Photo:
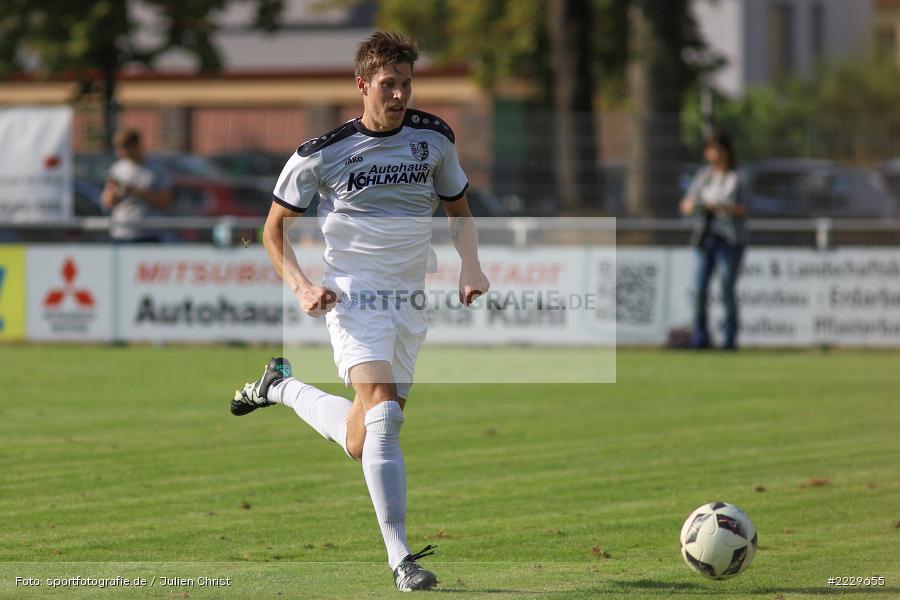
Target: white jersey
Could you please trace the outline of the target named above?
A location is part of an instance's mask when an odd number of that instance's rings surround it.
[[[122,189],[129,187],[148,190],[159,191],[167,189],[169,185],[168,178],[161,169],[151,163],[139,163],[127,158],[121,158],[112,164],[108,172],[107,178],[113,181]],[[120,222],[139,221],[147,217],[160,216],[160,211],[152,206],[146,199],[136,194],[126,194],[112,207],[111,215],[113,223]],[[124,227],[120,225],[112,228],[110,233],[114,239],[130,240],[145,236],[156,236],[160,232],[151,230],[143,231],[132,227]]]
[[[323,285],[347,292],[376,289],[390,289],[383,286],[414,285],[423,281],[431,249],[431,219],[438,200],[452,201],[461,198],[469,184],[459,164],[452,131],[443,120],[422,111],[408,109],[400,128],[385,132],[367,130],[357,118],[324,135],[305,142],[287,162],[277,182],[273,201],[297,212],[304,212],[317,192],[320,197],[318,217],[326,242],[325,259],[327,267]]]

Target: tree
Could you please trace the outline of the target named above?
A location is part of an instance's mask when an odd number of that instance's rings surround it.
[[[774,157],[814,157],[841,160],[857,163],[872,163],[900,155],[900,72],[895,63],[869,60],[856,60],[820,68],[815,77],[808,80],[793,78],[751,88],[740,98],[716,96],[715,124],[731,134],[736,141],[739,158],[749,160]],[[700,118],[697,99],[692,97],[683,109],[683,139],[688,146],[698,153],[702,145],[699,135]]]
[[[80,94],[88,93],[99,79],[104,102],[104,138],[107,148],[111,148],[115,122],[116,79],[123,66],[134,63],[152,66],[155,59],[167,51],[178,47],[197,56],[200,71],[215,71],[221,67],[219,53],[213,41],[217,29],[215,18],[232,1],[250,1],[256,6],[255,27],[268,31],[277,28],[284,0],[193,0],[186,2],[171,0],[143,0],[161,19],[163,27],[158,43],[149,47],[140,47],[135,40],[143,25],[135,16],[132,3],[122,0],[8,0],[0,6],[0,78],[33,70],[37,76],[44,78],[67,76],[76,78],[80,84]]]
[[[572,212],[591,207],[600,207],[599,201],[601,197],[597,165],[598,161],[593,103],[595,87],[591,57],[590,28],[591,22],[591,0],[550,0],[547,20],[551,52],[552,93],[555,139],[556,173],[563,212]]]
[[[552,171],[564,211],[598,210],[601,196],[599,182],[593,98],[600,88],[618,89],[618,82],[624,70],[626,29],[624,3],[619,0],[487,0],[480,2],[465,0],[441,0],[413,3],[402,0],[384,0],[379,5],[378,24],[385,28],[413,32],[425,50],[440,63],[466,62],[471,65],[476,81],[492,95],[503,77],[514,77],[530,81],[537,91],[534,110],[529,117],[533,143],[544,145],[539,137],[547,114],[552,114],[553,152],[548,155],[539,148],[536,163],[541,163],[544,157],[556,166]],[[533,177],[537,169],[531,168],[528,174]],[[345,4],[348,0],[335,0]]]
[[[626,186],[626,210],[632,215],[671,214],[677,210],[679,164],[684,158],[681,137],[680,117],[684,95],[696,82],[700,73],[716,65],[714,61],[688,62],[687,55],[703,56],[704,46],[690,11],[691,0],[632,0],[628,12],[630,31],[630,56],[628,70],[629,97],[632,103],[632,137]]]
[[[546,51],[546,31],[544,26],[548,0],[523,2],[515,0],[486,0],[478,2],[467,0],[440,0],[412,3],[405,0],[382,0],[379,4],[377,20],[380,27],[410,32],[422,48],[441,64],[467,64],[471,66],[476,81],[485,89],[492,91],[499,80],[505,77],[520,77],[539,84],[548,80],[550,66]],[[337,4],[353,4],[361,0],[333,0]]]
[[[734,140],[739,161],[770,157],[810,156],[815,154],[817,113],[820,109],[812,86],[799,80],[791,79],[775,84],[748,89],[742,98],[735,99],[714,93],[714,126],[728,133]],[[704,118],[701,114],[698,97],[696,93],[688,95],[682,114],[682,139],[693,156],[701,156],[703,145],[703,134]]]

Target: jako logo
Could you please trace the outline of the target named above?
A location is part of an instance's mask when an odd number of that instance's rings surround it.
[[[77,277],[77,267],[71,257],[67,257],[62,268],[61,273],[63,280],[63,287],[51,289],[47,294],[43,303],[45,308],[58,308],[66,297],[70,295],[74,297],[76,303],[82,308],[94,308],[94,299],[92,294],[87,289],[78,289],[74,287],[74,282]]]
[[[344,166],[349,165],[355,163],[359,163],[363,162],[363,157],[361,156],[352,156],[345,161]]]

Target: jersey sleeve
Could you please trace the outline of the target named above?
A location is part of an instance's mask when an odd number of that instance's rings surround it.
[[[309,156],[301,156],[295,152],[285,165],[277,181],[273,194],[276,203],[296,212],[304,212],[317,192],[320,184],[321,153],[317,152]]]
[[[444,143],[444,153],[434,177],[434,189],[442,201],[452,201],[460,199],[468,187],[468,180],[460,165],[455,144],[448,139]]]

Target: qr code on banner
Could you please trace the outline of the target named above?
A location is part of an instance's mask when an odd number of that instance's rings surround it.
[[[640,261],[620,261],[617,266],[616,273],[616,321],[620,323],[638,325],[648,325],[654,323],[658,297],[659,284],[658,279],[660,270],[658,265],[652,262]]]

